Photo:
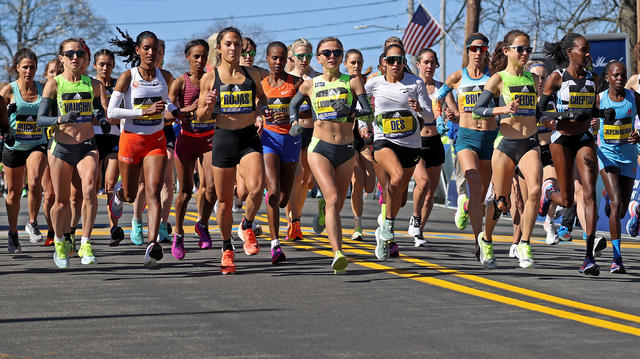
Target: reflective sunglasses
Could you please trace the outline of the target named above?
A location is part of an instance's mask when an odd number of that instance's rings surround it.
[[[468,50],[473,53],[475,53],[479,51],[482,53],[484,53],[488,51],[488,46],[481,45],[481,46],[476,45],[472,45],[468,47]]]
[[[392,65],[396,63],[401,64],[405,64],[406,62],[406,58],[403,56],[387,56],[383,59],[388,63],[386,64]]]
[[[75,51],[70,50],[68,51],[64,51],[63,54],[66,57],[70,59],[74,59],[74,55],[78,57],[79,58],[84,58],[86,54],[87,53],[83,50],[81,50]]]
[[[343,51],[342,49],[338,49],[330,50],[326,49],[319,52],[319,53],[327,58],[331,57],[332,53],[335,58],[340,57],[343,55]]]
[[[256,55],[256,51],[254,50],[250,51],[243,51],[241,52],[241,56],[244,57],[250,56],[252,57]]]
[[[307,60],[312,59],[310,58],[314,55],[312,53],[302,54],[294,54],[296,53],[292,54],[299,59],[297,60],[304,60],[306,58]]]
[[[521,45],[519,46],[508,46],[509,48],[516,49],[516,50],[518,53],[522,53],[526,51],[528,54],[532,53],[533,49],[532,47],[526,47]]]

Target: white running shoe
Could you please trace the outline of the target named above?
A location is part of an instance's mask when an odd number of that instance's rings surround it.
[[[422,235],[418,235],[420,236],[414,236],[414,246],[417,247],[427,247],[427,240],[424,239]]]
[[[409,221],[408,234],[411,236],[415,237],[420,235],[420,219],[414,215],[412,215]]]
[[[545,228],[546,234],[546,238],[545,240],[546,244],[550,245],[554,245],[558,244],[559,240],[556,229],[555,230],[555,225],[553,222],[549,221],[550,222],[545,221],[543,225],[544,230]],[[549,219],[548,215],[546,219]]]
[[[517,257],[516,253],[518,244],[514,243],[512,243],[512,244],[509,251],[509,257],[513,258],[517,258]]]

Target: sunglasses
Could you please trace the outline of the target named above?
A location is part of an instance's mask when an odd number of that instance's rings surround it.
[[[294,54],[296,53],[292,54],[299,59],[297,60],[301,60],[301,61],[305,59],[310,60],[313,55],[312,53],[302,54]]]
[[[518,53],[522,53],[526,51],[528,54],[532,53],[533,49],[531,46],[527,47],[520,45],[522,46],[508,46],[509,48],[516,49],[516,50]]]
[[[386,64],[392,65],[396,63],[401,64],[405,64],[406,62],[406,58],[403,56],[387,56],[383,59],[388,63]]]
[[[479,51],[482,53],[484,53],[488,51],[488,46],[483,46],[485,45],[480,46],[476,45],[472,45],[468,47],[468,50],[473,53],[475,53]]]
[[[343,55],[343,51],[342,49],[338,49],[330,50],[326,49],[328,50],[323,50],[319,52],[319,53],[327,58],[331,57],[332,53],[335,58],[340,57]]]
[[[81,50],[75,51],[70,50],[68,51],[63,52],[63,53],[64,56],[70,59],[74,59],[74,55],[78,57],[79,58],[84,58],[86,54],[87,53],[83,50]]]
[[[250,51],[243,51],[241,52],[241,56],[244,57],[250,56],[252,57],[256,55],[256,51],[254,50]]]

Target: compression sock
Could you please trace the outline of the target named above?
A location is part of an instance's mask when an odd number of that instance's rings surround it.
[[[620,245],[621,240],[619,239],[612,239],[613,255],[614,258],[621,258],[621,254]]]
[[[249,220],[245,217],[244,216],[244,221],[242,223],[242,229],[244,230],[252,228],[252,223],[254,222]]]
[[[223,244],[222,247],[223,251],[230,250],[234,251],[233,250],[233,246],[232,243],[230,239],[226,239],[228,240],[223,240]]]

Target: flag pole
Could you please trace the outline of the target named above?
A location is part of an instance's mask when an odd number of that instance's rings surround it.
[[[445,30],[440,23],[436,21],[436,22],[438,26],[441,30],[442,32],[450,41],[456,48],[461,55],[462,53],[462,49],[453,40]],[[428,10],[424,5],[421,0],[418,0],[419,5],[424,9],[429,16],[435,20],[436,19]]]

